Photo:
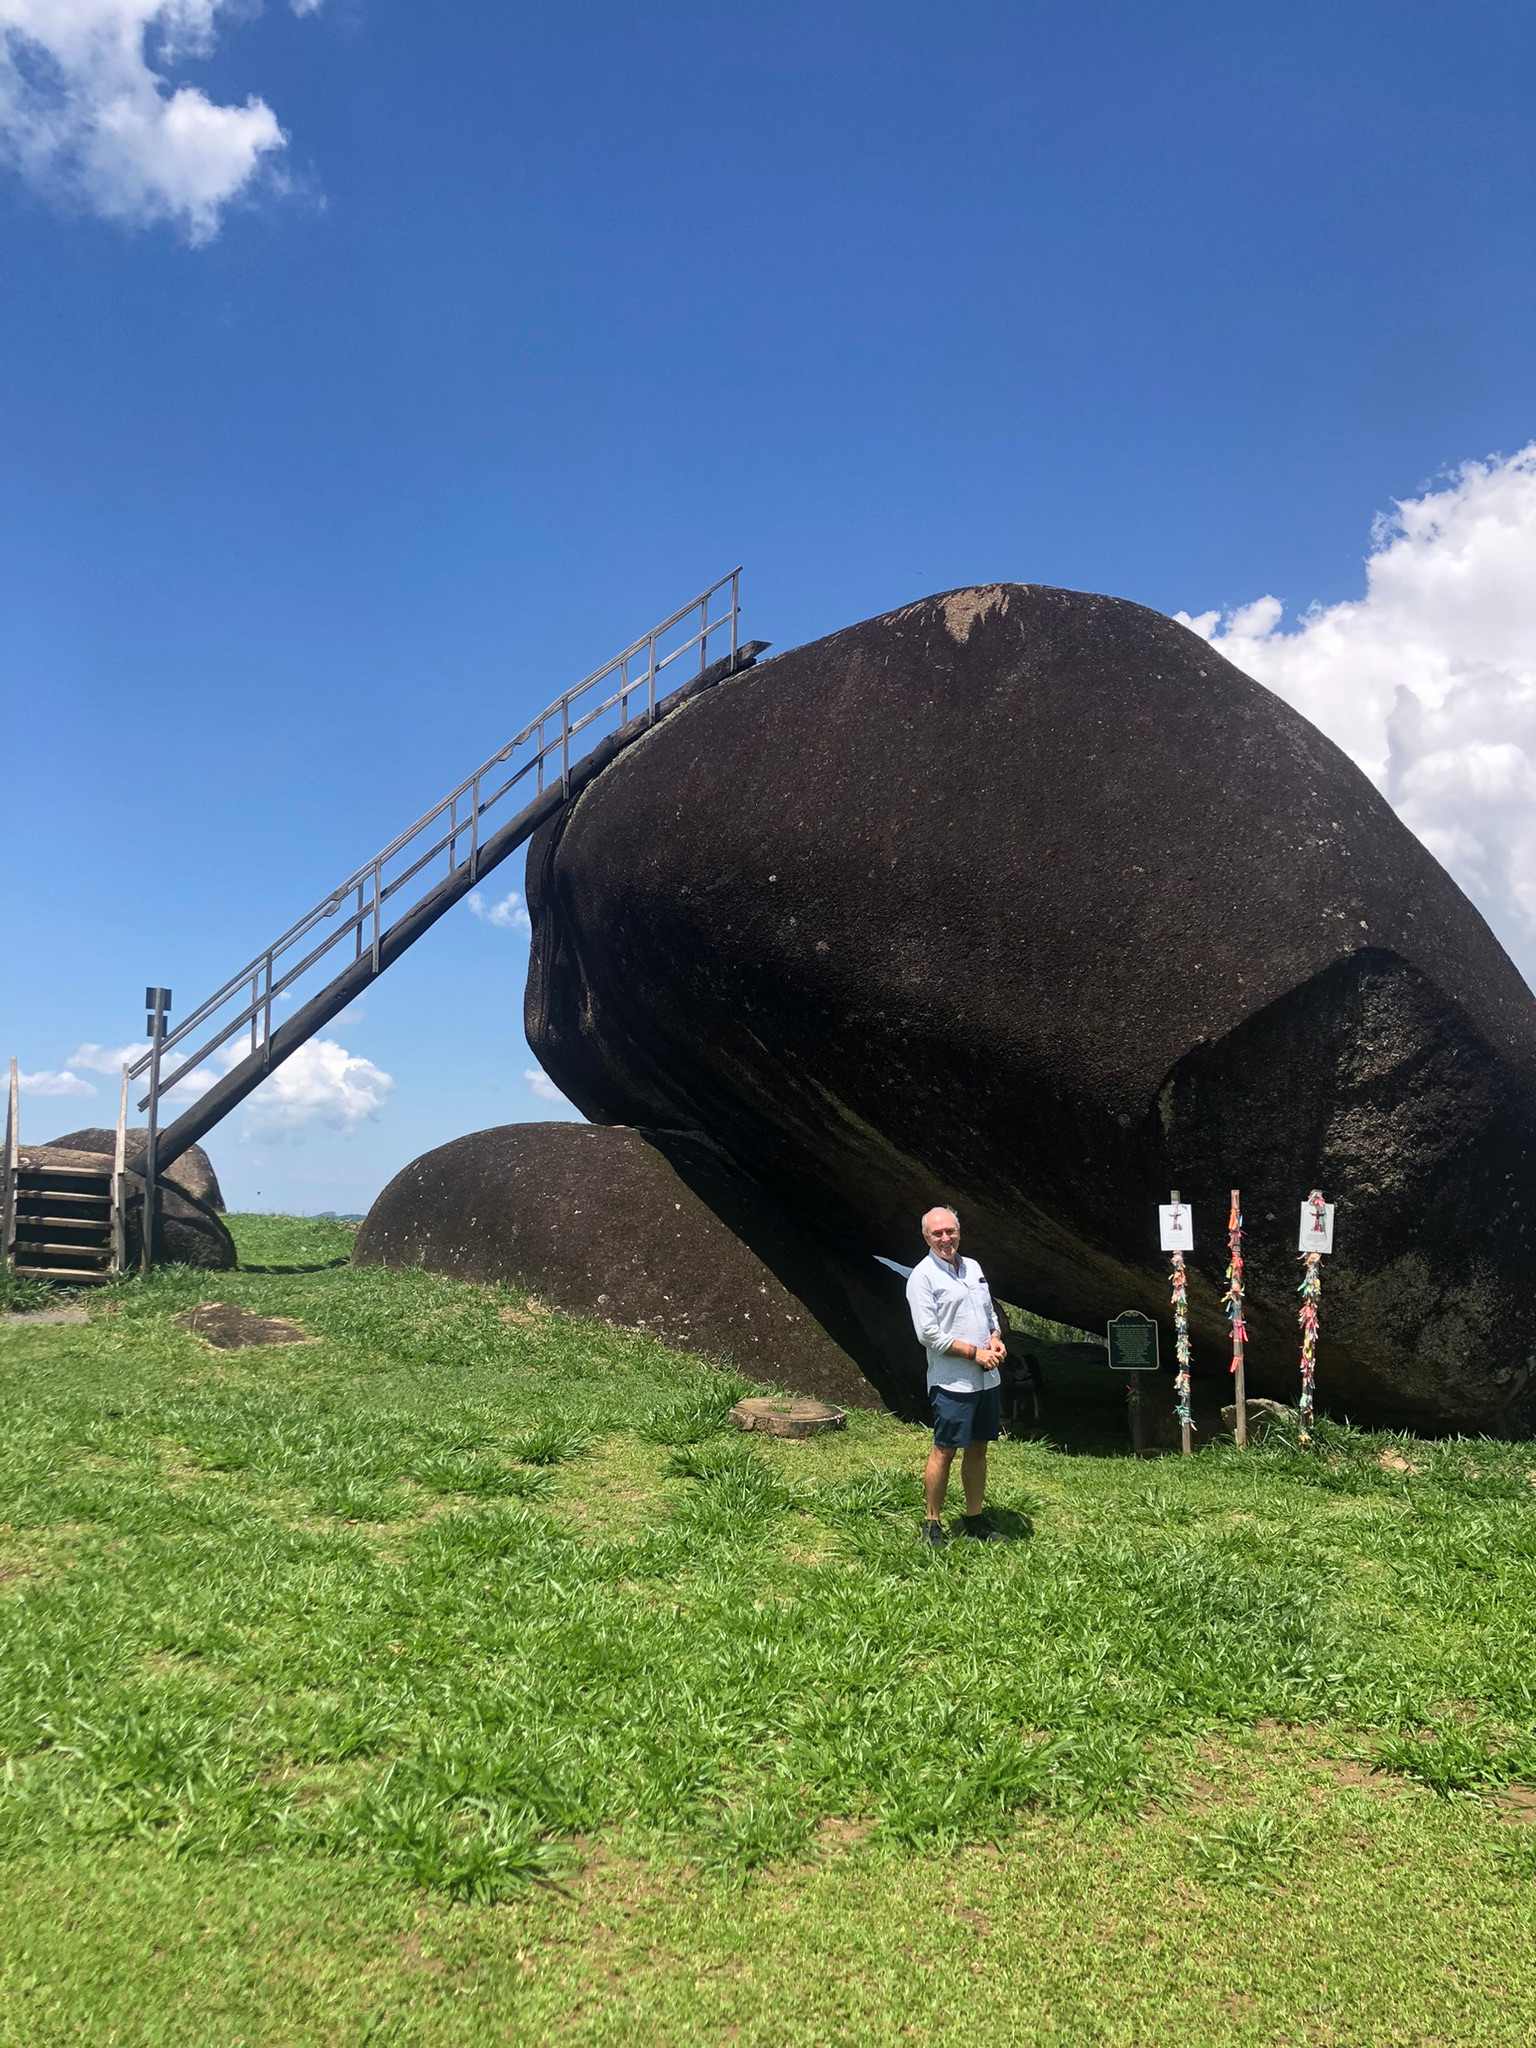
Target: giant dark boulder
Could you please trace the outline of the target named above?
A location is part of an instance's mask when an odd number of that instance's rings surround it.
[[[1125,1307],[1168,1312],[1152,1205],[1176,1184],[1198,1216],[1192,1300],[1197,1372],[1225,1364],[1220,1295],[1228,1188],[1242,1187],[1248,1227],[1252,1385],[1294,1393],[1297,1208],[1313,1184],[1339,1204],[1338,1250],[1326,1269],[1319,1398],[1337,1413],[1506,1431],[1536,1427],[1527,1291],[1536,1203],[1536,1003],[1478,914],[1360,772],[1316,729],[1186,630],[1144,607],[1083,593],[1010,584],[934,597],[796,649],[704,694],[618,758],[529,848],[528,896],[535,929],[525,1028],[546,1071],[592,1119],[700,1129],[833,1242],[902,1255],[923,1206],[950,1198],[999,1294],[1083,1327]]]
[[[686,1134],[556,1123],[501,1126],[461,1137],[412,1161],[380,1193],[357,1235],[355,1264],[418,1267],[474,1281],[519,1283],[560,1309],[647,1331],[669,1344],[729,1360],[754,1377],[835,1402],[916,1412],[922,1401],[922,1358],[907,1316],[900,1280],[868,1258],[841,1261],[800,1228],[704,1141]]]
[[[171,1182],[215,1211],[223,1212],[226,1207],[214,1168],[207,1152],[200,1145],[192,1145],[179,1155],[159,1176],[163,1182]],[[48,1142],[51,1147],[115,1156],[116,1132],[105,1128],[93,1127],[62,1135]],[[143,1128],[130,1128],[125,1133],[125,1165],[132,1170],[140,1170],[147,1142],[147,1131]]]

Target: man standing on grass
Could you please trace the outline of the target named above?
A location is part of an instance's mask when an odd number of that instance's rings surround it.
[[[934,1442],[925,1467],[926,1516],[923,1540],[935,1546],[948,1540],[941,1518],[956,1450],[962,1450],[961,1473],[966,1512],[961,1525],[964,1533],[981,1540],[995,1540],[996,1533],[983,1519],[988,1443],[1000,1435],[1000,1367],[1005,1354],[998,1316],[978,1262],[961,1256],[958,1216],[951,1208],[935,1206],[923,1215],[921,1227],[928,1254],[907,1278],[906,1295],[917,1337],[926,1350],[928,1388],[934,1409]]]

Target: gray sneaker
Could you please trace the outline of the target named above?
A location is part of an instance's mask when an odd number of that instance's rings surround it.
[[[942,1521],[934,1519],[926,1519],[923,1525],[922,1542],[931,1547],[940,1547],[947,1543],[950,1539]]]

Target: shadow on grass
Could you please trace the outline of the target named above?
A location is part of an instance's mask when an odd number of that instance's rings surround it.
[[[254,1264],[241,1261],[237,1269],[243,1273],[262,1275],[299,1275],[323,1272],[349,1266],[352,1262],[350,1255],[310,1264]]]

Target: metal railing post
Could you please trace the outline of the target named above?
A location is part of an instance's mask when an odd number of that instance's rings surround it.
[[[739,568],[732,572],[731,581],[731,658],[734,666],[739,650],[739,625],[740,579],[741,572]]]
[[[265,957],[265,986],[263,1012],[262,1043],[268,1065],[270,1062],[270,1045],[272,1033],[272,1017],[273,955],[270,948]]]
[[[9,1063],[9,1077],[6,1124],[3,1235],[3,1254],[8,1261],[13,1259],[16,1229],[17,1185],[19,1166],[19,1062],[13,1056]]]
[[[647,704],[648,708],[648,722],[654,723],[656,715],[656,637],[654,632],[648,636],[647,650],[648,670],[647,682],[648,688]]]
[[[469,859],[470,877],[472,882],[478,879],[479,822],[480,812],[480,775],[477,771],[471,786],[471,800],[472,804],[470,826],[471,835]]]
[[[376,859],[372,867],[373,884],[373,920],[372,965],[374,974],[379,973],[381,940],[381,863]]]
[[[115,1139],[111,1205],[112,1263],[113,1272],[121,1274],[127,1268],[125,1199],[126,1129],[129,1083],[128,1067],[125,1062],[122,1068],[119,1106]]]
[[[157,1175],[157,1152],[159,1089],[162,1051],[170,992],[162,988],[148,988],[145,992],[151,1044],[144,1171],[144,1201],[141,1236],[141,1269],[148,1273],[154,1260],[158,1227],[159,1193]]]
[[[562,782],[562,797],[569,797],[569,730],[570,720],[569,713],[570,705],[568,696],[561,699],[562,732],[561,737]]]
[[[259,1014],[260,1010],[259,989],[259,976],[253,973],[250,984],[250,1048],[253,1055],[259,1048],[260,1043],[259,1030]]]
[[[709,634],[709,599],[707,594],[700,602],[699,661],[699,674],[703,674],[708,664],[707,646]]]
[[[365,910],[363,884],[359,881],[356,888],[356,902],[354,930],[355,934],[355,949],[354,958],[361,958],[363,947],[363,930]]]

